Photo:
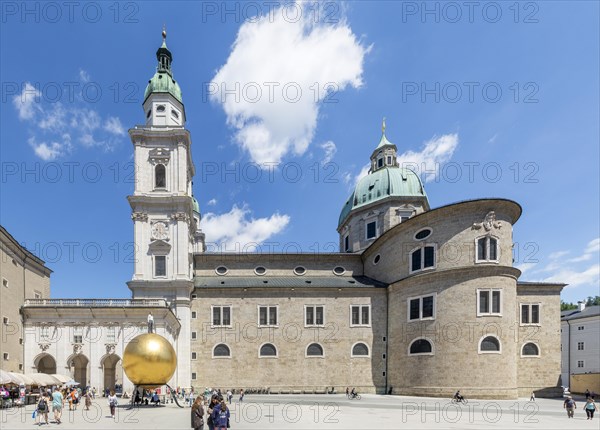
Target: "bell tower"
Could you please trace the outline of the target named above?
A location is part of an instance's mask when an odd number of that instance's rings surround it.
[[[179,84],[174,80],[171,67],[172,55],[166,45],[166,31],[162,30],[163,42],[157,53],[158,66],[145,91],[143,106],[146,113],[146,123],[128,130],[134,147],[135,175],[135,185],[133,194],[127,197],[131,207],[134,227],[134,271],[132,279],[128,284],[134,298],[165,298],[181,323],[180,333],[173,333],[178,360],[178,366],[172,382],[178,386],[189,387],[191,382],[190,365],[190,299],[193,288],[193,252],[204,251],[204,236],[199,227],[201,217],[198,205],[192,194],[192,179],[196,171],[191,156],[191,134],[185,127],[185,111]]]

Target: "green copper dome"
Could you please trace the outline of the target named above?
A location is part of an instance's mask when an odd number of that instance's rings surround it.
[[[199,214],[200,214],[200,210],[198,201],[192,195],[193,207],[193,211]]]
[[[156,55],[158,62],[157,73],[150,79],[145,91],[144,98],[144,103],[151,93],[166,93],[170,94],[181,103],[183,104],[182,97],[182,93],[178,83],[174,80],[171,68],[172,55],[166,44],[166,31],[163,30],[163,42],[161,46],[157,51]]]
[[[343,223],[352,211],[390,197],[427,197],[422,183],[418,175],[411,170],[399,167],[386,167],[371,173],[359,180],[353,192],[344,205],[339,218],[339,226]]]

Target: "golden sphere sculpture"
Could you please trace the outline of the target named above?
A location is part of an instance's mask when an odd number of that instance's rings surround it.
[[[172,345],[163,337],[154,333],[145,333],[137,336],[128,343],[125,349],[122,364],[123,369],[128,378],[136,385],[148,388],[154,388],[166,384],[174,374],[176,368],[177,360],[176,353]]]

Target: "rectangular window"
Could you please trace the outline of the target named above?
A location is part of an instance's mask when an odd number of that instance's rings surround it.
[[[81,327],[75,327],[73,330],[73,343],[79,344],[83,343],[83,328]]]
[[[191,297],[193,299],[197,299],[197,294],[192,294]]]
[[[191,317],[192,319],[196,319],[197,318],[197,314],[196,311],[192,311],[191,313]]]
[[[387,163],[388,165],[392,165],[392,156],[387,156]]]
[[[191,334],[191,340],[196,340],[197,338],[197,333],[196,331],[192,331]]]
[[[378,167],[382,167],[383,165],[383,158],[379,158],[377,161]]]
[[[584,350],[584,342],[578,342],[577,347],[578,350]]]
[[[23,365],[21,362],[19,365],[19,370],[23,370]]]
[[[9,360],[9,353],[5,353],[7,352],[3,353],[3,359],[5,360]]]
[[[166,256],[156,256],[154,257],[155,261],[155,268],[154,273],[155,277],[162,277],[166,276]]]
[[[501,315],[502,311],[501,296],[501,290],[495,289],[482,289],[478,290],[477,301],[478,301],[477,306],[478,311],[477,316],[497,315]]]
[[[2,278],[2,283],[4,287],[8,288],[9,284],[8,280],[4,278]]]
[[[116,332],[115,327],[108,327],[107,334],[107,342],[114,343],[116,340]]]
[[[540,324],[540,304],[521,304],[521,324],[525,325],[528,324]]]
[[[581,360],[577,362],[577,367],[579,368],[583,368],[584,366],[584,361]]]
[[[3,317],[3,324],[8,325],[9,321],[9,318],[7,317]]]
[[[349,242],[349,235],[346,235],[344,238],[344,248],[345,252],[349,252],[350,251]]]
[[[578,326],[578,330],[584,330],[584,326]]]
[[[197,374],[194,372],[192,372],[191,377],[192,380],[196,380],[197,378]]]
[[[40,340],[42,341],[46,341],[50,339],[49,332],[49,328],[45,326],[42,326],[40,332]]]
[[[212,306],[212,325],[216,327],[223,326],[227,326],[225,327],[231,326],[231,306]]]
[[[191,354],[191,358],[192,360],[196,360],[197,358],[197,354],[196,352],[192,352]]]
[[[41,299],[42,297],[42,296],[41,292],[40,292],[36,290],[35,292],[34,290],[34,298],[37,299]]]
[[[417,271],[421,269],[421,249],[418,249],[412,253],[411,266],[411,271]]]
[[[421,248],[416,249],[411,252],[410,261],[410,271],[413,272],[421,270],[428,268],[435,267],[435,247],[432,245],[428,245]]]
[[[351,326],[370,326],[370,305],[351,305]]]
[[[434,266],[434,248],[431,246],[426,246],[424,249],[424,266],[425,268]]]
[[[376,221],[372,221],[367,224],[366,231],[366,240],[371,239],[376,237],[376,233],[377,229],[376,227],[377,225]]]
[[[278,322],[277,313],[277,306],[259,306],[259,326],[276,326]]]
[[[322,326],[324,323],[324,306],[305,306],[305,326]]]
[[[409,321],[424,319],[434,319],[434,295],[428,295],[424,296],[410,298],[408,299],[409,315]]]
[[[19,344],[22,345],[23,343],[23,338],[19,338]]]

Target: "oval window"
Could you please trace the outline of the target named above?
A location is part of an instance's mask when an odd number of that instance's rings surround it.
[[[338,266],[334,268],[333,271],[334,274],[340,276],[338,275],[343,275],[345,272],[346,271],[344,267],[340,266]]]
[[[296,266],[298,267],[294,268],[294,272],[295,274],[300,276],[305,274],[306,272],[306,268],[302,266]]]
[[[228,273],[228,268],[224,266],[220,266],[216,268],[215,271],[218,275],[226,275],[224,274]]]
[[[374,265],[378,264],[381,258],[381,256],[382,255],[378,254],[374,257],[373,263]]]
[[[157,108],[157,112],[164,112],[165,110],[165,106],[163,105],[159,105]]]
[[[172,116],[178,119],[179,117],[179,115],[177,111],[173,110],[171,110],[171,112]]]
[[[426,228],[417,232],[414,237],[417,240],[421,240],[425,239],[431,235],[432,231],[431,229],[427,228]]]
[[[147,117],[148,119],[151,115],[152,111],[150,109],[147,113]]]
[[[266,268],[262,266],[259,266],[254,269],[255,274],[260,275],[264,275],[266,272]]]

